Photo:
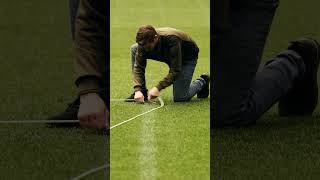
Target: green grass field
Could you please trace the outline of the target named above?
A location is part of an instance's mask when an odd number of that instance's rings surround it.
[[[149,179],[210,179],[209,124],[209,99],[201,100],[194,98],[190,103],[173,103],[172,98],[172,87],[162,90],[160,97],[164,100],[164,107],[115,128],[111,129],[110,151],[111,179]],[[139,26],[150,23],[156,27],[172,27],[183,30],[190,34],[197,43],[200,49],[198,64],[194,74],[194,80],[204,72],[210,72],[209,66],[210,60],[209,52],[210,48],[209,1],[181,1],[141,1],[123,1],[111,0],[111,70],[111,99],[122,99],[128,96],[133,92],[131,72],[130,47],[135,41],[135,35]],[[159,104],[140,104],[111,101],[111,126],[137,115],[159,106]],[[146,71],[146,77],[148,88],[155,86],[168,72],[167,66],[162,63],[149,61]]]
[[[75,98],[77,92],[74,85],[72,54],[72,43],[69,31],[68,1],[43,1],[39,0],[27,1],[17,1],[2,0],[0,4],[0,58],[1,64],[0,69],[1,75],[0,120],[23,120],[44,119],[49,116],[64,110],[67,104]],[[26,125],[19,124],[13,125],[0,124],[0,146],[1,150],[0,157],[0,179],[8,180],[53,179],[66,180],[76,176],[88,170],[102,165],[106,163],[107,154],[106,137],[97,134],[94,130],[74,129],[47,129],[44,124]],[[106,179],[106,171],[101,171],[85,179]]]
[[[318,160],[320,157],[320,132],[319,115],[320,110],[318,107],[313,117],[279,118],[277,114],[277,107],[275,106],[260,119],[255,127],[247,128],[240,128],[214,129],[214,135],[211,139],[212,147],[211,161],[212,167],[212,179],[218,179],[229,180],[238,179],[251,180],[308,179],[316,180],[320,178],[319,168],[320,164]],[[318,1],[307,1],[303,2],[295,0],[282,0],[274,21],[265,51],[263,59],[264,62],[286,48],[289,41],[308,34],[320,39],[320,23],[317,18],[320,14],[318,8],[320,4]]]

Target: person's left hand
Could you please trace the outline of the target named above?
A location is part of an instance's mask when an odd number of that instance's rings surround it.
[[[157,87],[154,87],[149,91],[148,96],[148,100],[151,100],[157,98],[160,94],[160,92]]]
[[[80,96],[80,105],[78,113],[78,118],[81,126],[84,127],[95,128],[99,129],[108,128],[109,126],[108,122],[109,112],[104,102],[97,93],[89,93]]]

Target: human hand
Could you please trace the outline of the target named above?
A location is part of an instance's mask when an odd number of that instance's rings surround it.
[[[136,91],[135,94],[134,98],[136,102],[140,103],[144,103],[144,96],[142,92],[140,91]]]
[[[157,87],[154,87],[149,91],[148,96],[148,100],[151,100],[157,98],[160,94],[160,92]]]
[[[104,102],[97,93],[89,93],[80,96],[80,105],[78,113],[78,118],[81,126],[83,127],[96,128],[98,129],[109,128],[108,120],[109,114],[109,112]]]

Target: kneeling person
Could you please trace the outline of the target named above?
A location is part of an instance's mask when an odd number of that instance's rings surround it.
[[[142,103],[147,100],[155,98],[160,95],[160,91],[173,84],[173,98],[175,102],[190,101],[193,96],[197,94],[197,98],[207,98],[209,95],[209,83],[210,79],[208,75],[203,74],[196,80],[192,81],[192,77],[197,63],[199,49],[196,43],[185,33],[176,29],[167,27],[155,29],[152,25],[146,25],[139,28],[136,37],[136,43],[131,46],[131,55],[132,69],[134,88],[134,93],[126,99],[131,100],[133,99],[137,102]],[[169,66],[170,70],[167,76],[148,92],[145,79],[145,70],[147,63],[147,58],[165,63]]]

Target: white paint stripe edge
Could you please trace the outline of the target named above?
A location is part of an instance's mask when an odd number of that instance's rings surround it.
[[[164,102],[163,101],[159,96],[158,99],[159,100],[161,105],[158,107],[152,109],[148,111],[137,115],[129,119],[115,125],[110,127],[110,130],[121,125],[129,122],[139,117],[154,111],[163,107],[164,106]]]

